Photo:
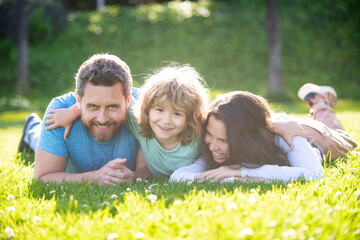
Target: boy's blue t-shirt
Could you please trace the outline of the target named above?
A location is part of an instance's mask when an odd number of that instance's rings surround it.
[[[135,163],[136,155],[141,146],[130,131],[124,126],[122,128],[114,138],[108,142],[100,142],[95,140],[86,129],[85,130],[79,117],[74,123],[66,141],[63,138],[65,128],[61,127],[51,130],[46,130],[43,122],[41,125],[41,132],[37,147],[52,154],[60,156],[68,157],[67,172],[80,173],[99,169],[112,160],[116,158],[126,158],[127,160],[125,166],[132,170],[135,170]],[[54,98],[49,105],[44,116],[46,116],[50,109],[68,108],[76,103],[75,93],[71,92],[62,96]]]

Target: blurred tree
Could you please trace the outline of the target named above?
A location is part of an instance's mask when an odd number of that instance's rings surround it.
[[[17,10],[18,24],[17,34],[18,54],[17,68],[16,87],[16,91],[18,94],[22,94],[28,91],[30,87],[28,69],[28,22],[29,6],[27,6],[26,0],[18,0]]]
[[[25,94],[35,83],[29,78],[28,53],[28,49],[29,45],[36,45],[49,41],[66,26],[66,19],[67,11],[65,7],[65,0],[5,0],[4,2],[0,1],[0,40],[3,44],[0,48],[1,54],[4,60],[10,58],[12,52],[16,49],[17,57],[16,73],[10,78],[8,83],[12,85],[11,91],[15,90],[19,94]],[[6,44],[7,41],[13,44]]]
[[[280,35],[281,37],[280,28],[279,18],[278,11],[277,0],[265,0],[267,14],[266,29],[268,38],[269,48],[269,78],[268,87],[269,95],[283,95],[284,91],[281,74],[280,45]]]
[[[105,0],[96,0],[96,6],[97,10],[98,10],[105,6]]]

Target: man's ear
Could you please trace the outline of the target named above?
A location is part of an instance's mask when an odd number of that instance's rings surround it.
[[[76,104],[77,104],[80,109],[81,107],[81,98],[78,93],[79,92],[75,91],[76,99]]]
[[[132,97],[131,92],[126,100],[126,105],[127,109],[130,103],[131,97]]]

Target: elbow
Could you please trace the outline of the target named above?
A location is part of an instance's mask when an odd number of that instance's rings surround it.
[[[192,181],[195,180],[184,175],[182,171],[180,171],[176,170],[176,171],[172,173],[169,179],[169,182],[175,182],[188,181]]]
[[[47,182],[48,180],[48,178],[47,178],[45,173],[41,173],[35,169],[34,176],[34,180],[37,181]]]
[[[181,181],[182,177],[181,179],[181,174],[178,174],[176,170],[175,172],[172,173],[169,179],[169,182],[177,182]]]
[[[306,180],[312,181],[313,180],[320,180],[322,178],[323,174],[323,168],[320,169],[316,171],[314,171],[308,176],[306,176]]]
[[[37,181],[39,181],[46,182],[44,176],[38,175],[35,174],[34,176],[34,180]]]

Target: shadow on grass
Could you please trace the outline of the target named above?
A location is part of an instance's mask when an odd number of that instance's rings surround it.
[[[34,163],[35,153],[33,151],[29,150],[26,150],[22,152],[19,156],[20,156],[19,160],[26,166],[29,167],[27,166],[32,166]]]
[[[286,184],[282,182],[265,183],[259,182],[233,182],[235,183],[202,182],[186,183],[188,182],[168,183],[168,179],[162,179],[156,178],[154,179],[146,179],[134,184],[128,183],[117,186],[106,186],[92,185],[88,183],[71,183],[63,182],[62,184],[46,183],[39,181],[33,181],[29,187],[28,197],[32,198],[50,200],[54,198],[57,204],[56,211],[60,213],[72,212],[83,213],[88,213],[104,209],[108,207],[111,214],[116,215],[117,211],[115,204],[124,202],[125,197],[128,192],[133,192],[143,196],[146,200],[148,195],[153,194],[160,199],[165,199],[165,206],[168,207],[176,200],[184,200],[195,192],[205,191],[206,192],[213,192],[219,194],[229,193],[234,192],[237,188],[244,192],[248,192],[252,189],[259,189],[258,193],[262,194],[277,188],[287,188]]]

